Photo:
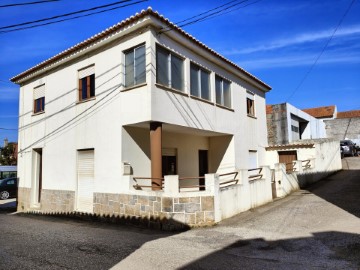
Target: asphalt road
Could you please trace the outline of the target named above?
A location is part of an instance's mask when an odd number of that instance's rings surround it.
[[[318,183],[307,190],[301,190],[283,199],[224,221],[215,227],[196,229],[180,233],[172,233],[94,222],[70,220],[62,218],[14,215],[0,210],[0,269],[108,269],[112,267],[116,269],[360,269],[360,157],[350,157],[343,160],[343,166],[345,170]]]

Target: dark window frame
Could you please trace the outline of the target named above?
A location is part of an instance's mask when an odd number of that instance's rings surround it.
[[[246,99],[247,115],[252,116],[256,117],[255,116],[255,103],[254,99],[252,99],[248,97]]]
[[[159,45],[157,45],[156,48],[156,65],[157,69],[156,76],[156,83],[175,90],[177,91],[184,92],[185,90],[185,59],[182,57],[174,53],[170,50]],[[167,67],[166,74],[167,78],[165,78],[159,79],[160,74],[159,69],[159,51],[163,51],[162,52],[167,54],[167,63],[166,69]],[[180,59],[181,63],[181,73],[180,75],[181,77],[179,81],[177,77],[177,83],[181,82],[180,83],[180,87],[174,84],[175,80],[174,75],[175,74],[174,69],[177,63],[178,65]],[[161,82],[162,79],[167,79],[167,82]]]
[[[34,99],[34,107],[33,105],[34,109],[33,111],[36,115],[36,113],[44,112],[45,110],[45,96],[41,97],[37,99]]]
[[[95,73],[92,74],[82,78],[79,78],[78,85],[78,97],[80,102],[86,100],[90,99],[94,97],[95,97]]]

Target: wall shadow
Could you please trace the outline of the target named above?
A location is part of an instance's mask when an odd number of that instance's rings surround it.
[[[312,185],[304,189],[327,201],[360,218],[360,170],[343,170],[331,175]]]
[[[215,252],[209,254],[180,268],[181,269],[330,269],[359,269],[360,265],[360,235],[356,234],[331,231],[328,232],[314,233],[312,237],[294,238],[282,240],[268,241],[263,238],[250,239],[237,241]]]

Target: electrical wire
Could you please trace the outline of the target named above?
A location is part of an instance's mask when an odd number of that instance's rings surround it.
[[[236,7],[247,2],[252,1],[250,0],[243,0],[239,2],[239,0],[235,0],[237,1],[231,1],[219,6],[209,10],[183,20],[175,23],[178,27],[184,27],[190,25],[210,19],[214,17],[226,14],[245,7],[256,3],[262,0],[259,0],[237,8],[234,7]],[[167,27],[158,32],[160,33],[159,34],[173,30],[173,28],[171,27]]]
[[[19,129],[6,128],[4,128],[0,127],[0,130],[10,130],[8,131],[13,130],[17,130]]]
[[[331,41],[335,35],[340,26],[352,7],[356,0],[352,0],[352,1],[338,23],[329,39],[327,41],[325,45],[320,52],[313,63],[307,71],[295,89],[285,101],[286,102],[288,102],[300,88],[303,84],[307,78],[318,62],[320,58],[325,51]]]
[[[121,0],[123,1],[119,1],[104,5],[94,7],[63,14],[50,17],[21,23],[0,27],[0,31],[1,30],[18,27],[19,26],[23,26],[52,20],[60,18],[67,17],[74,15],[96,10],[101,9],[112,6],[122,4],[122,3],[134,1],[135,0]],[[123,5],[115,8],[106,10],[104,11],[95,12],[88,14],[82,16],[86,16],[87,16],[100,13],[118,8],[120,8],[134,4],[136,4],[142,2],[149,1],[147,0],[141,0],[143,1],[139,1],[131,3],[127,5]],[[26,29],[29,29],[24,27],[25,28],[18,28],[5,31],[1,31],[1,33],[3,33]],[[31,28],[36,27],[44,25],[48,25],[46,24],[39,24],[41,25],[36,25]],[[56,22],[59,22],[63,21],[64,20],[60,20]],[[79,16],[75,18],[80,18],[81,16]]]
[[[18,6],[31,5],[38,4],[42,4],[52,2],[57,2],[61,0],[44,0],[42,1],[28,2],[12,4],[0,5],[0,8],[4,8]]]

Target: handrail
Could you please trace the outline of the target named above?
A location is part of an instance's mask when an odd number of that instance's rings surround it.
[[[179,184],[179,190],[189,188],[205,188],[205,185],[201,185],[199,184],[197,185],[184,185],[186,186],[182,185],[181,187]],[[179,182],[185,180],[200,179],[198,180],[203,179],[205,179],[205,176],[196,176],[192,177],[183,177],[179,178]],[[201,191],[200,189],[199,191]]]
[[[255,180],[262,179],[263,175],[261,172],[262,172],[263,168],[256,168],[252,169],[248,169],[248,172],[253,171],[257,171],[258,169],[258,173],[253,175],[249,175],[248,178],[248,180],[252,181]]]
[[[302,162],[302,168],[306,170],[307,169],[311,168],[311,164],[309,163],[312,161],[308,160],[304,160],[300,161]],[[303,166],[303,162],[306,162],[305,166],[304,164]]]
[[[220,173],[219,178],[225,176],[233,175],[234,173],[234,175],[233,179],[227,181],[221,182],[219,184],[220,188],[221,187],[225,185],[228,186],[235,185],[237,184],[239,180],[237,179],[236,178],[238,174],[238,172],[236,171],[234,172],[227,173],[221,174]],[[226,185],[228,184],[230,184],[228,183],[234,183],[230,185]]]
[[[293,161],[289,163],[285,163],[286,167],[286,173],[288,173],[296,171],[295,164],[296,166],[296,162],[294,161]],[[288,164],[289,165],[291,165],[290,169],[289,167]]]
[[[163,184],[164,180],[164,178],[147,177],[135,177],[134,175],[133,180],[134,180],[136,184],[132,186],[136,189],[147,188],[152,188],[154,184],[155,185],[159,187],[161,186],[157,183],[152,181],[151,182],[152,185],[148,186],[150,185],[139,185],[137,182],[137,180],[161,180]],[[164,186],[160,187],[163,188],[163,187]]]

